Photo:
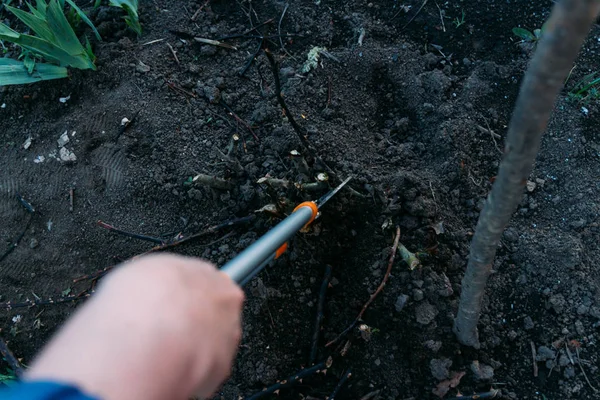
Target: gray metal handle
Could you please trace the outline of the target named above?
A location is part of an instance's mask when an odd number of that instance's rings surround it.
[[[223,266],[221,270],[242,287],[245,284],[272,260],[275,252],[305,225],[311,220],[313,211],[309,206],[305,206],[298,209],[238,255]]]

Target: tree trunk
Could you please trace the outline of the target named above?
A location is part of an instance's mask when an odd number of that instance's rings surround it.
[[[496,251],[502,234],[512,215],[522,198],[523,189],[532,170],[534,160],[539,149],[542,135],[545,130],[557,97],[600,8],[600,0],[562,0],[555,5],[524,78],[513,114],[510,122],[504,155],[497,177],[480,216],[471,245],[467,269],[462,282],[462,289],[458,313],[454,323],[454,331],[460,343],[478,348],[479,341],[477,328],[485,286],[491,271]]]

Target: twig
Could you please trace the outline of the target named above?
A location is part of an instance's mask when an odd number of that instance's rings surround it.
[[[423,2],[417,11],[410,19],[401,29],[402,32],[408,25],[412,23],[414,19],[418,16],[426,4],[427,4],[428,0],[424,0]]]
[[[261,141],[260,140],[250,125],[245,121],[238,116],[229,105],[228,105],[222,100],[218,103],[221,104],[230,113],[237,122],[242,124],[252,135],[259,143]]]
[[[275,89],[277,99],[285,114],[301,142],[306,149],[310,151],[310,145],[306,137],[306,133],[302,127],[298,124],[287,106],[283,98],[279,73],[279,67],[274,57],[268,49],[265,49],[265,53],[270,63],[272,71],[274,77]]]
[[[446,32],[445,24],[444,21],[442,11],[437,2],[435,2],[437,7],[439,11],[440,18],[442,26],[443,32]]]
[[[578,363],[583,374],[588,384],[593,391],[597,393],[598,391],[591,383],[583,367],[583,365],[580,358],[579,351],[579,349],[576,345],[575,347],[578,360]]]
[[[197,98],[196,94],[190,92],[182,88],[173,82],[167,80],[166,82],[168,87],[174,91],[184,96],[185,97],[189,96],[190,97]]]
[[[258,55],[263,48],[264,43],[264,39],[260,39],[259,45],[257,49],[249,59],[244,66],[238,73],[238,74],[242,78],[251,66]]]
[[[282,381],[280,381],[273,385],[251,396],[246,398],[246,400],[255,400],[261,398],[265,396],[273,393],[278,394],[281,389],[290,387],[299,381],[315,373],[321,372],[322,370],[326,371],[330,367],[332,363],[332,358],[330,357],[325,361],[321,362],[309,368],[303,369],[297,373]]]
[[[166,43],[174,58],[177,64],[180,64],[180,62],[177,56],[175,51],[171,45],[171,44],[167,42],[168,43]]]
[[[286,50],[281,34],[281,27],[282,21],[285,15],[287,10],[289,7],[289,3],[286,3],[286,4],[279,20],[278,25],[278,29],[279,41],[282,49],[285,53],[285,54],[294,59],[296,59]]]
[[[234,187],[233,183],[227,180],[220,178],[204,174],[198,174],[192,178],[192,182],[212,187],[213,188],[223,190],[230,190]]]
[[[200,238],[216,232],[222,229],[229,227],[248,223],[254,220],[257,217],[254,215],[250,215],[245,217],[232,219],[220,224],[212,226],[198,233],[184,237],[177,237],[173,240],[154,247],[148,251],[131,258],[133,259],[151,253],[165,250]],[[98,279],[103,276],[116,266],[110,266],[101,270],[73,279],[73,284],[84,280],[93,280]]]
[[[334,390],[331,394],[327,399],[328,400],[334,400],[337,395],[347,380],[351,377],[352,373],[350,368],[348,368],[343,374],[340,380]]]
[[[530,341],[531,350],[532,354],[533,372],[534,377],[538,377],[538,372],[537,357],[535,345],[533,341]]]
[[[408,250],[402,243],[400,243],[398,249],[402,258],[406,263],[411,271],[413,270],[420,265],[420,262],[416,255]]]
[[[111,225],[100,220],[99,219],[96,223],[99,227],[124,236],[151,242],[158,244],[164,244],[165,240],[155,237],[144,235],[134,233],[119,229]]]
[[[318,343],[320,335],[322,321],[324,316],[324,307],[326,296],[326,292],[331,278],[332,272],[332,267],[329,265],[325,265],[325,272],[324,276],[319,293],[318,303],[317,304],[317,311],[314,329],[312,339],[311,350],[309,360],[309,365],[313,364],[316,359],[318,348]]]
[[[477,327],[481,311],[486,283],[491,273],[498,245],[504,230],[521,200],[524,187],[530,174],[551,114],[555,106],[556,99],[600,8],[600,1],[563,0],[557,3],[552,12],[542,38],[539,42],[524,78],[510,123],[506,140],[505,153],[491,191],[481,212],[471,244],[468,264],[463,279],[459,307],[453,329],[460,343],[477,348],[480,347]]]
[[[0,309],[4,309],[8,311],[19,308],[29,308],[37,306],[51,305],[68,303],[78,301],[88,297],[92,294],[85,291],[75,296],[61,297],[54,299],[50,298],[46,299],[32,300],[26,300],[22,302],[15,303],[11,302],[0,303]]]
[[[142,44],[141,46],[145,46],[160,42],[164,41],[166,39],[162,38],[160,39],[158,39],[147,42]]]
[[[201,43],[211,45],[228,49],[233,50],[238,50],[237,47],[215,40],[204,38],[198,37],[194,37],[194,41]]]
[[[209,4],[210,0],[206,0],[193,15],[191,18],[191,21],[195,22],[201,11]]]
[[[490,399],[495,398],[500,394],[500,390],[496,389],[487,392],[479,393],[471,395],[464,395],[456,397],[445,399],[448,400],[467,400],[486,399]]]
[[[399,225],[396,228],[396,236],[392,247],[387,269],[382,281],[376,291],[372,294],[367,302],[363,307],[351,325],[347,328],[341,333],[333,340],[326,344],[326,348],[336,343],[350,331],[358,322],[362,317],[365,312],[369,306],[383,289],[390,275],[391,271],[399,244],[400,236],[401,233]]]
[[[2,337],[0,337],[0,353],[8,363],[10,367],[14,372],[17,377],[21,376],[23,372],[23,367],[19,361],[8,347],[6,343]]]

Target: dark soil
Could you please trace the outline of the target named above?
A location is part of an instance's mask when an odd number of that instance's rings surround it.
[[[600,322],[600,216],[600,107],[568,101],[568,89],[597,67],[600,28],[594,27],[554,113],[527,192],[503,240],[490,281],[480,326],[481,350],[460,347],[451,331],[470,240],[484,199],[494,180],[510,115],[530,54],[518,46],[512,27],[539,28],[549,15],[552,1],[509,2],[502,0],[439,2],[429,1],[415,17],[422,1],[372,2],[351,1],[291,2],[280,27],[287,55],[276,38],[264,42],[280,61],[284,98],[321,158],[334,170],[333,185],[352,174],[352,188],[366,196],[361,198],[344,189],[323,211],[322,219],[292,241],[290,252],[248,285],[243,342],[230,380],[224,385],[220,398],[233,399],[250,395],[307,367],[319,288],[326,263],[333,266],[333,280],[327,296],[319,359],[334,355],[332,369],[279,392],[282,399],[327,398],[348,366],[353,374],[337,398],[352,400],[379,389],[381,399],[427,399],[450,371],[466,372],[457,389],[465,395],[497,388],[504,399],[598,399],[582,372],[582,366],[594,387],[600,388],[598,339]],[[130,231],[163,237],[194,233],[232,218],[245,216],[283,196],[293,205],[318,195],[288,191],[271,191],[256,181],[265,175],[298,181],[300,177],[287,154],[302,145],[274,97],[273,77],[266,57],[261,53],[242,78],[238,73],[260,46],[257,38],[227,39],[238,51],[194,43],[183,33],[213,39],[242,33],[271,17],[275,22],[259,28],[264,35],[276,35],[285,2],[270,0],[247,2],[212,0],[193,23],[190,18],[205,0],[155,1],[141,6],[142,38],[127,32],[118,12],[102,7],[91,15],[106,41],[94,44],[99,71],[72,71],[71,79],[0,90],[0,216],[0,236],[7,248],[25,228],[28,215],[15,196],[18,192],[38,210],[17,248],[0,263],[0,300],[14,302],[76,294],[89,288],[90,280],[74,284],[73,279],[105,268],[152,248],[152,244],[114,234],[95,226],[98,219]],[[73,303],[1,311],[2,334],[26,365],[77,305]],[[172,251],[207,258],[221,266],[279,220],[261,212],[251,224],[223,230]],[[350,333],[351,346],[344,357],[324,344],[344,331],[379,284],[386,269],[395,225],[402,227],[402,243],[422,257],[422,267],[411,272],[398,256],[388,284],[363,317],[372,332],[367,341],[357,330]],[[230,192],[189,184],[188,179],[200,172],[232,181]],[[317,69],[301,73],[308,51],[315,46],[324,46],[333,57],[322,57]],[[58,161],[57,139],[67,130],[76,162]],[[222,159],[235,133],[244,137],[234,154],[243,170]],[[251,126],[259,140],[231,116],[219,99]],[[533,377],[531,341],[538,351],[539,376]],[[133,125],[119,136],[121,119],[135,117]],[[571,343],[575,365],[566,356],[564,341]],[[407,295],[405,306],[397,311],[397,298]],[[69,189],[74,189],[73,212],[69,211]],[[436,235],[431,226],[441,223],[445,230]],[[357,45],[361,27],[366,32],[362,46]],[[395,15],[402,4],[413,8]],[[177,51],[177,64],[166,43]],[[476,359],[484,373],[473,371]],[[313,174],[324,168],[315,162]],[[29,136],[31,147],[22,148]]]

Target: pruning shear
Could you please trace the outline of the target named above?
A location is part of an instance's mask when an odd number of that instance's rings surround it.
[[[298,205],[291,214],[242,252],[223,266],[220,270],[227,275],[240,286],[245,285],[272,261],[280,257],[288,249],[288,240],[295,235],[298,231],[307,226],[315,220],[321,207],[343,188],[353,177],[349,177],[337,187],[326,194],[316,201],[307,201]]]

